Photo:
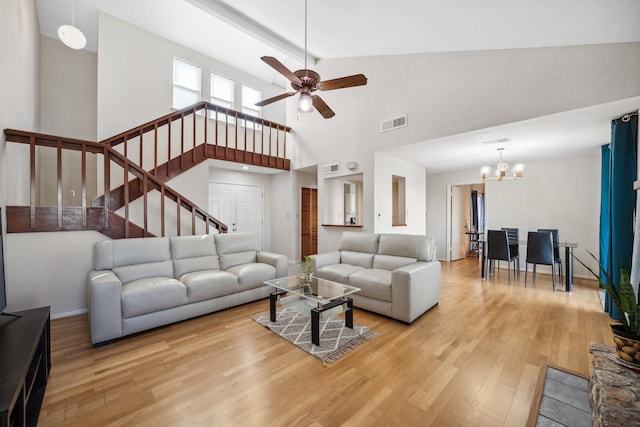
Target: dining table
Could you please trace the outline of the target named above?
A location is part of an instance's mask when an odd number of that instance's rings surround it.
[[[573,281],[573,250],[578,247],[578,243],[565,241],[563,242],[559,242],[559,247],[564,248],[565,256],[564,262],[565,276],[564,291],[572,293]],[[481,238],[478,242],[480,255],[481,269],[481,277],[486,280],[486,270],[484,254],[485,252],[484,248],[486,244],[486,240]],[[527,246],[527,241],[525,240],[519,240],[519,245]]]

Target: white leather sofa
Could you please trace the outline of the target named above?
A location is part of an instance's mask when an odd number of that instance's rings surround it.
[[[398,234],[381,234],[361,232],[344,232],[337,251],[311,256],[315,276],[361,288],[362,290],[352,295],[355,306],[405,322],[410,323],[439,302],[441,265],[437,260],[434,239],[426,236]]]
[[[92,344],[108,342],[127,335],[267,297],[272,290],[264,281],[287,276],[288,265],[286,256],[261,251],[257,232],[193,236],[139,238],[112,240],[96,243],[94,250],[95,269],[89,273],[88,283],[89,315]]]

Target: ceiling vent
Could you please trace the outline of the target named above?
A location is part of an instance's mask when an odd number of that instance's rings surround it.
[[[381,123],[380,131],[381,133],[407,126],[407,114],[401,116],[383,121]]]
[[[339,163],[334,163],[332,164],[327,164],[322,166],[322,174],[329,174],[339,172]]]

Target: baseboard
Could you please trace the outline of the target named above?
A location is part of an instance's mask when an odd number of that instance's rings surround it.
[[[88,309],[84,307],[84,309],[75,310],[73,311],[55,314],[51,315],[51,320],[62,318],[74,316],[76,315],[88,313]]]

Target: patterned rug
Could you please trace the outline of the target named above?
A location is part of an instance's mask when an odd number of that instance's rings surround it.
[[[345,327],[344,319],[335,317],[320,321],[320,347],[311,343],[311,320],[309,316],[304,316],[289,308],[283,307],[277,310],[276,322],[271,322],[269,311],[257,314],[251,318],[308,353],[322,360],[323,364],[335,362],[342,356],[378,334],[366,327],[355,324],[353,329]]]

